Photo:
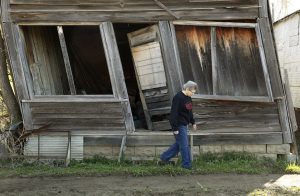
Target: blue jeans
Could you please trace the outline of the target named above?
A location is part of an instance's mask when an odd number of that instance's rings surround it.
[[[176,156],[180,150],[180,152],[182,157],[182,167],[185,168],[191,168],[190,150],[189,148],[187,130],[187,126],[179,126],[179,134],[176,135],[174,134],[176,141],[173,145],[170,146],[168,150],[161,154],[160,159],[167,162],[172,158]]]

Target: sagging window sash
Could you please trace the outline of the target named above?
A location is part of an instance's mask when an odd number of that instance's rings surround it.
[[[266,63],[264,51],[259,26],[255,23],[212,22],[200,21],[173,21],[171,25],[174,27],[184,80],[194,80],[199,84],[198,94],[193,97],[195,98],[225,100],[242,101],[249,101],[264,102],[273,101],[270,79]]]
[[[79,98],[83,96],[104,98],[117,96],[115,84],[112,80],[113,76],[113,69],[111,64],[108,59],[109,57],[107,49],[104,43],[106,34],[101,31],[102,26],[97,25],[81,26],[77,25],[59,26],[29,26],[23,25],[19,26],[22,30],[25,55],[27,60],[33,88],[33,95],[38,98],[51,96],[60,98],[66,96],[78,96]]]

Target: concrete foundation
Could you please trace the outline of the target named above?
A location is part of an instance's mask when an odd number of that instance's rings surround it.
[[[270,158],[276,160],[278,156],[285,156],[290,155],[290,144],[284,144],[273,145],[269,144],[264,145],[260,144],[258,145],[209,145],[193,146],[192,152],[194,157],[196,157],[202,154],[209,153],[213,153],[236,152],[244,152],[256,154],[255,155],[260,158],[263,157]],[[143,158],[148,157],[155,157],[159,158],[161,153],[168,149],[168,146],[131,146],[125,148],[125,158],[130,159],[133,157],[139,157]],[[113,146],[108,147],[98,146],[84,146],[84,156],[85,158],[94,156],[95,155],[110,157],[117,157],[119,154],[119,147]]]

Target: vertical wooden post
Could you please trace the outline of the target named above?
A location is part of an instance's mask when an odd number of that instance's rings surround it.
[[[76,90],[73,76],[70,63],[69,57],[67,49],[66,43],[62,26],[58,26],[57,29],[60,43],[63,57],[66,71],[67,75],[67,77],[70,89],[71,95],[76,95]]]
[[[168,85],[171,92],[170,91],[170,96],[171,100],[172,98],[177,92],[181,90],[183,78],[183,76],[181,68],[181,64],[179,59],[178,52],[176,52],[175,39],[175,31],[173,28],[173,33],[168,21],[160,21],[159,24],[160,37],[160,41],[162,46],[162,53],[163,55],[165,68],[168,80]]]
[[[122,103],[123,110],[123,114],[125,119],[125,123],[126,129],[127,131],[131,132],[135,131],[131,108],[130,107],[129,99],[125,82],[123,70],[120,57],[114,32],[113,26],[111,22],[105,22],[100,25],[100,27],[101,35],[105,52],[107,63],[111,78],[111,81],[115,97],[117,97]]]
[[[216,27],[211,27],[211,53],[212,71],[212,75],[213,91],[213,95],[217,95],[218,81],[218,76],[217,69],[218,65],[217,58],[216,44],[217,40],[216,35]]]
[[[260,31],[262,39],[263,37],[262,42],[266,59],[266,64],[268,69],[268,73],[269,73],[272,90],[272,94],[274,98],[274,99],[279,98],[280,98],[284,95],[283,90],[283,84],[282,79],[280,73],[279,64],[276,49],[275,43],[273,35],[272,25],[270,22],[268,12],[268,1],[266,0],[259,0],[259,7],[260,5],[259,14],[259,18],[257,21]]]
[[[263,70],[264,74],[265,82],[268,94],[268,98],[269,97],[271,102],[273,102],[274,101],[273,96],[271,83],[269,73],[266,62],[266,57],[264,51],[263,43],[260,30],[259,25],[256,25],[255,29],[256,33],[256,35],[258,43],[259,49],[262,65]]]

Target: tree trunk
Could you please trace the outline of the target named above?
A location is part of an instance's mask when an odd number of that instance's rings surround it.
[[[10,118],[10,124],[14,124],[21,121],[22,119],[19,105],[13,92],[12,87],[9,80],[8,73],[8,63],[4,42],[3,37],[1,31],[0,44],[0,89],[3,100],[7,108]]]

